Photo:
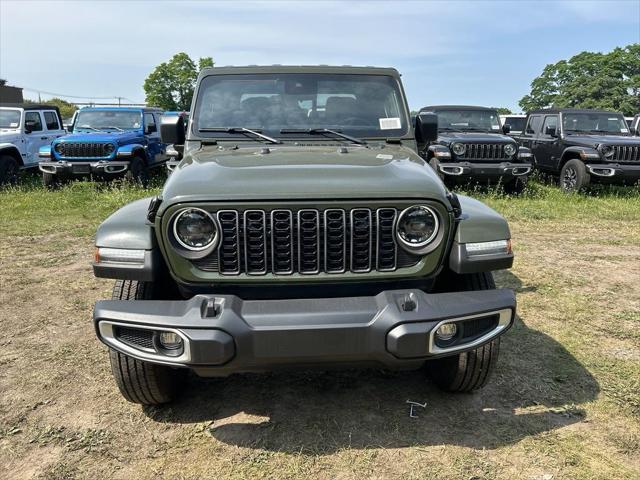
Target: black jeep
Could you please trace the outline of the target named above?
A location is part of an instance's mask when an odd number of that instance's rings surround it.
[[[528,113],[525,131],[517,138],[521,146],[530,148],[534,156],[534,164],[537,169],[558,177],[561,188],[566,191],[577,191],[591,183],[636,184],[640,178],[640,138],[632,136],[622,113],[605,111],[568,109],[544,109]]]
[[[472,181],[486,183],[502,183],[506,193],[520,193],[526,185],[528,175],[532,168],[530,161],[532,155],[527,148],[518,148],[517,142],[507,135],[510,130],[508,125],[501,127],[496,109],[474,106],[445,106],[428,106],[421,109],[420,113],[435,113],[438,117],[438,138],[433,142],[425,142],[417,136],[418,147],[421,154],[449,187],[458,184]]]

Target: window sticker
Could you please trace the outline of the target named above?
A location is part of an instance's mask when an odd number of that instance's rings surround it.
[[[10,123],[9,127],[12,128],[17,128],[19,124],[16,122],[12,122],[14,123]]]
[[[492,130],[499,130],[500,128],[500,127],[496,125],[493,125],[491,126]]]
[[[626,128],[621,128],[621,133],[627,133],[630,131]]]
[[[612,117],[614,118],[608,118],[608,121],[616,121],[619,119],[616,117]]]
[[[392,117],[390,118],[379,118],[380,129],[383,130],[396,129],[400,129],[401,127],[401,122],[399,117]]]

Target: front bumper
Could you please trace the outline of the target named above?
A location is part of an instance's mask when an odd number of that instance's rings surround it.
[[[111,177],[124,174],[129,168],[129,161],[119,161],[106,160],[92,161],[69,161],[61,160],[59,161],[42,161],[38,163],[40,171],[51,174],[70,177],[91,175]]]
[[[387,290],[373,297],[357,297],[248,301],[232,295],[197,295],[185,301],[160,301],[150,300],[122,301],[110,300],[97,302],[94,311],[94,322],[98,338],[109,347],[140,360],[167,365],[189,367],[202,376],[222,376],[237,372],[264,371],[286,366],[375,365],[391,368],[418,368],[427,359],[450,355],[479,347],[504,333],[514,322],[516,303],[514,293],[509,289],[433,294],[427,294],[420,290]],[[183,339],[184,349],[175,357],[164,354],[156,339],[140,343],[131,342],[137,331],[148,339],[157,338],[158,332],[169,330],[177,334]],[[459,326],[457,342],[444,347],[435,340],[434,332],[443,321],[454,322]],[[126,330],[130,336],[119,333]]]
[[[587,171],[591,174],[593,180],[605,183],[618,183],[625,182],[634,183],[640,180],[640,164],[635,165],[615,163],[594,163],[592,164],[586,164]]]
[[[492,163],[476,163],[464,162],[456,162],[440,163],[438,167],[441,173],[448,177],[464,179],[475,178],[487,178],[489,179],[525,177],[531,172],[533,166],[529,163],[514,163],[510,162]]]

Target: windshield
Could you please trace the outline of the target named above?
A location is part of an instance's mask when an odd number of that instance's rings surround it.
[[[136,111],[119,111],[97,110],[91,111],[80,111],[77,116],[74,128],[74,130],[80,129],[97,130],[120,130],[137,129],[141,128],[142,117],[140,112]]]
[[[12,129],[19,128],[20,122],[21,112],[20,110],[4,109],[0,109],[0,128],[8,129]]]
[[[506,125],[510,125],[512,131],[523,131],[525,124],[525,118],[523,117],[506,117],[504,121],[505,126]]]
[[[231,133],[218,130],[214,132],[206,129],[245,128],[283,139],[299,136],[312,135],[314,129],[329,129],[356,137],[376,137],[380,138],[399,137],[407,133],[408,125],[398,84],[394,77],[377,75],[311,74],[285,74],[214,75],[204,78],[200,86],[192,123],[193,132],[201,136],[230,137]]]
[[[625,135],[629,133],[628,127],[622,115],[613,113],[563,113],[563,129],[565,133],[573,133],[577,132],[584,133],[601,133],[608,134]]]
[[[496,111],[486,110],[437,110],[438,122],[438,128],[442,131],[469,131],[498,133],[500,129],[499,117]]]

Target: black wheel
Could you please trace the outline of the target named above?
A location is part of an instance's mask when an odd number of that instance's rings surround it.
[[[441,389],[448,392],[469,392],[482,388],[487,382],[497,363],[499,351],[500,337],[474,350],[436,360],[428,361],[426,366],[429,375],[434,383]],[[437,278],[434,290],[440,292],[473,291],[495,289],[495,284],[492,274],[488,272],[461,275],[447,270]]]
[[[148,169],[146,164],[142,158],[135,156],[131,161],[128,169],[125,175],[125,180],[130,183],[140,185],[146,188],[148,184],[149,175],[148,174]]]
[[[19,168],[18,163],[14,157],[10,155],[2,155],[0,158],[0,185],[7,184],[13,184],[17,182]]]
[[[60,186],[60,182],[58,176],[54,174],[43,172],[42,175],[42,180],[43,184],[46,188],[53,189],[54,189]]]
[[[519,195],[523,192],[526,187],[528,179],[520,177],[516,177],[516,178],[504,184],[503,189],[506,194],[515,195]]]
[[[588,185],[590,182],[590,176],[586,169],[585,164],[581,161],[577,159],[572,159],[565,163],[561,170],[559,180],[561,189],[566,192],[577,192]]]
[[[130,402],[146,405],[156,405],[169,402],[176,398],[180,392],[187,373],[183,370],[141,361],[111,349],[109,353],[112,373],[122,395]],[[153,284],[149,283],[125,280],[117,280],[114,286],[112,300],[140,300],[153,298]]]

